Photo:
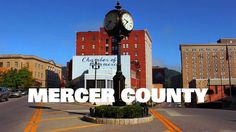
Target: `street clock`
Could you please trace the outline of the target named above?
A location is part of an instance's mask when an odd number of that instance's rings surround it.
[[[105,16],[104,23],[104,28],[106,32],[107,32],[109,36],[118,36],[118,35],[123,37],[125,36],[129,36],[130,32],[132,31],[134,26],[134,22],[132,16],[128,11],[119,9],[122,7],[118,3],[115,10],[112,10],[108,12]]]
[[[117,69],[116,74],[113,78],[113,87],[115,91],[114,95],[115,97],[115,102],[112,104],[115,106],[123,106],[127,104],[121,100],[121,92],[125,87],[125,78],[123,74],[122,75],[121,64],[121,53],[120,49],[121,45],[121,40],[125,37],[129,36],[130,32],[133,30],[134,24],[132,16],[129,12],[125,10],[121,10],[121,7],[119,1],[118,1],[116,6],[115,7],[116,9],[110,11],[105,15],[104,24],[104,28],[107,33],[109,37],[113,37],[115,41],[114,42],[114,46],[118,47],[117,48]]]

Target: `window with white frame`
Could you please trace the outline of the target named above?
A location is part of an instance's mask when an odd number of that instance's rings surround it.
[[[126,44],[126,48],[129,48],[129,44]]]

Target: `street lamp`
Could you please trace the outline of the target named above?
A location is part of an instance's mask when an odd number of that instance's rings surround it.
[[[125,87],[125,78],[123,74],[122,75],[121,64],[121,52],[120,54],[121,41],[124,37],[128,37],[130,33],[133,29],[133,19],[131,15],[128,11],[124,10],[121,10],[122,7],[121,6],[118,0],[117,3],[115,7],[116,9],[109,11],[106,15],[104,21],[104,28],[107,33],[109,37],[113,37],[115,41],[115,45],[117,46],[117,69],[116,74],[113,78],[113,87],[115,91],[114,97],[115,95],[115,102],[112,104],[115,106],[123,106],[127,104],[121,100],[121,92]]]
[[[97,59],[95,59],[95,62],[90,65],[92,65],[92,69],[96,70],[95,71],[95,86],[94,84],[95,88],[97,88],[97,77],[96,73],[97,75],[97,71],[100,67],[100,65],[97,61]]]

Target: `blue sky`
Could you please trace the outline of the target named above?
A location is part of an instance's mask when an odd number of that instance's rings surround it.
[[[63,65],[75,55],[75,32],[80,31],[99,30],[99,27],[103,25],[104,16],[109,10],[113,9],[116,2],[115,0],[0,0],[0,54],[22,54],[35,55],[47,59],[53,59],[58,63]],[[181,59],[180,61],[179,43],[206,43],[215,42],[220,38],[236,38],[236,0],[121,0],[122,8],[129,10],[133,15],[135,23],[135,29],[142,29],[147,28],[151,35],[153,42],[153,63],[169,67],[169,68],[180,69]]]

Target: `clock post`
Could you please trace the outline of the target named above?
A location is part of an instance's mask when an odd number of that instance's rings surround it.
[[[115,7],[116,9],[108,12],[105,17],[104,24],[104,28],[105,30],[111,38],[112,36],[115,41],[115,46],[116,46],[118,51],[117,54],[117,69],[116,74],[113,78],[113,87],[115,91],[114,97],[115,95],[115,102],[112,104],[115,106],[123,106],[127,104],[121,100],[121,93],[122,91],[125,87],[125,77],[122,73],[121,66],[121,50],[120,52],[121,44],[121,40],[125,37],[129,36],[129,35],[133,28],[133,20],[131,15],[128,11],[124,10],[121,10],[121,6],[118,0],[116,7],[115,5]]]
[[[122,101],[121,97],[121,93],[124,88],[125,88],[125,77],[122,73],[121,66],[121,55],[120,51],[121,43],[122,36],[114,36],[115,41],[116,40],[115,44],[116,42],[118,52],[117,53],[117,69],[116,74],[113,78],[113,87],[115,91],[114,98],[115,96],[115,102],[112,104],[115,106],[122,106],[126,105],[126,103]]]

